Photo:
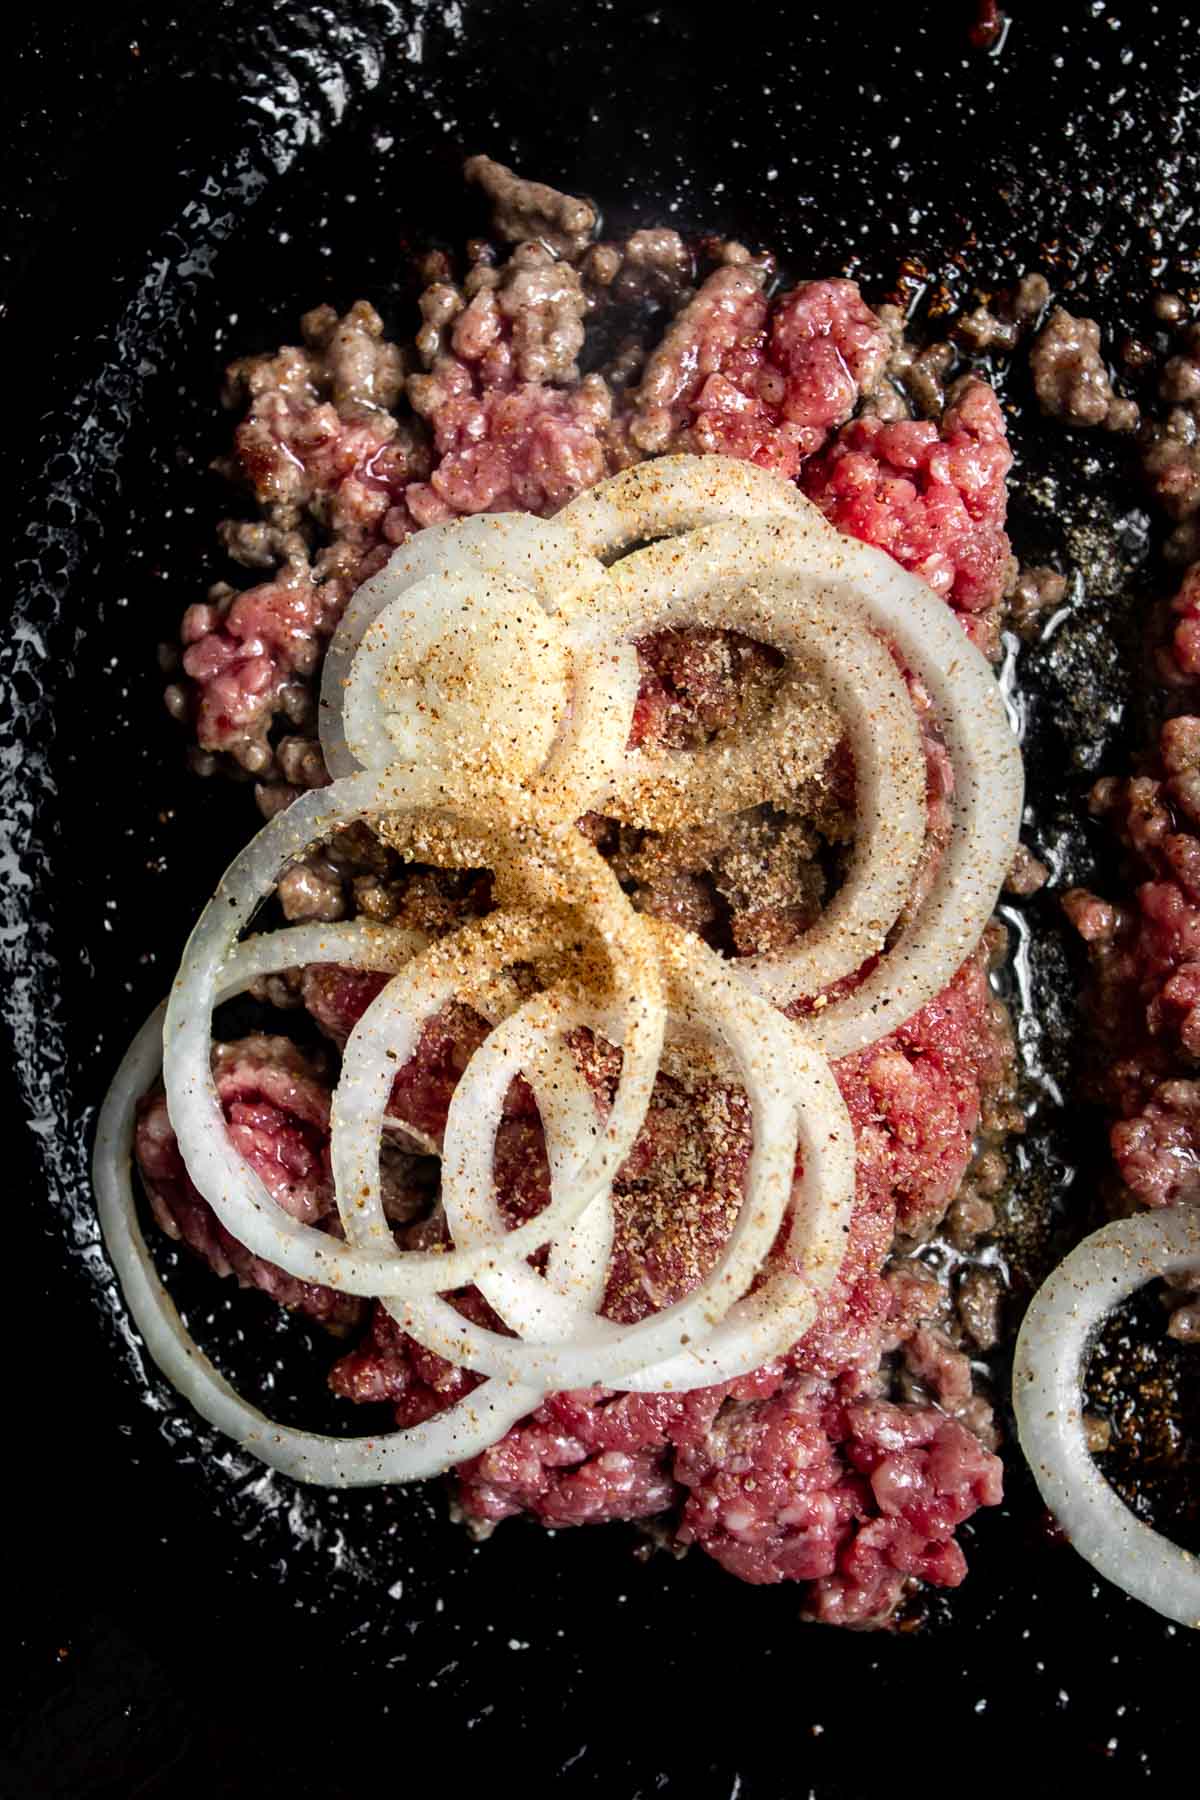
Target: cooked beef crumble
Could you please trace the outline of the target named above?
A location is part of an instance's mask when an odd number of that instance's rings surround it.
[[[1132,431],[1140,421],[1136,402],[1116,396],[1100,347],[1100,329],[1094,320],[1076,317],[1057,306],[1035,340],[1030,357],[1035,390],[1043,412],[1077,428],[1099,425],[1110,431]]]

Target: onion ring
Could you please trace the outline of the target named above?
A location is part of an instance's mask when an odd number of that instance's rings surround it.
[[[791,483],[738,458],[681,454],[646,460],[580,493],[556,513],[554,523],[569,530],[582,550],[607,563],[634,544],[649,542],[723,520],[756,520],[791,516],[808,505]],[[586,597],[581,592],[576,598],[581,605]]]
[[[722,959],[686,934],[655,922],[676,997],[695,1018],[720,1034],[733,1054],[754,1111],[754,1138],[745,1196],[737,1221],[711,1274],[684,1298],[629,1327],[589,1316],[578,1303],[557,1303],[533,1272],[505,1264],[498,1279],[487,1269],[478,1285],[521,1337],[505,1337],[469,1322],[443,1301],[388,1304],[395,1321],[421,1344],[463,1367],[554,1391],[595,1384],[658,1391],[662,1380],[681,1390],[735,1378],[803,1335],[815,1314],[816,1296],[833,1281],[842,1259],[854,1189],[853,1131],[844,1104],[823,1059],[806,1047],[796,1027],[738,983]],[[484,1107],[488,1143],[512,1072],[529,1056],[529,1046],[520,1040],[521,1012],[502,1025],[508,1059],[478,1075],[472,1062],[462,1076],[451,1105],[468,1114]],[[463,1177],[470,1194],[467,1229],[493,1231],[502,1220],[479,1149],[467,1147]],[[802,1112],[806,1168],[795,1197],[785,1263],[760,1294],[743,1299],[772,1247],[792,1194]],[[722,1323],[740,1300],[741,1307],[722,1333]]]
[[[1200,1266],[1200,1208],[1183,1205],[1112,1222],[1086,1238],[1055,1269],[1031,1301],[1016,1342],[1012,1394],[1021,1446],[1044,1500],[1076,1550],[1102,1575],[1164,1616],[1193,1629],[1200,1629],[1200,1561],[1135,1517],[1098,1470],[1086,1442],[1081,1389],[1090,1337],[1110,1310],[1155,1276]]]
[[[344,689],[343,722],[348,747],[363,767],[386,768],[393,762],[416,763],[429,756],[450,767],[464,763],[484,779],[497,764],[511,778],[524,779],[545,763],[566,711],[569,688],[569,661],[560,620],[547,613],[527,591],[488,573],[441,571],[409,586],[381,610],[364,633]]]
[[[494,914],[436,944],[412,962],[368,1006],[348,1038],[332,1111],[331,1157],[339,1208],[348,1243],[363,1250],[393,1240],[383,1208],[379,1177],[380,1134],[394,1078],[416,1051],[421,1025],[488,970],[497,953],[496,921],[503,921],[506,954],[522,958],[536,951],[546,931],[541,920]],[[657,1067],[663,1020],[661,1013],[636,1019],[631,1036],[633,1047],[613,1108],[594,1152],[577,1158],[570,1189],[545,1210],[512,1231],[502,1224],[498,1240],[450,1250],[406,1253],[403,1276],[391,1279],[380,1295],[409,1298],[446,1292],[474,1282],[502,1247],[505,1259],[530,1253],[573,1224],[628,1154],[644,1120]],[[443,1151],[451,1185],[455,1178],[453,1125],[448,1119]],[[552,1011],[558,997],[550,993],[525,1004],[513,1018],[535,1006]],[[489,1180],[493,1130],[487,1141],[489,1173],[473,1199],[480,1206]],[[488,1058],[489,1037],[471,1062]],[[499,1101],[518,1069],[506,1075]]]
[[[537,663],[530,608],[541,610],[560,653],[570,653],[569,703],[554,744],[546,745],[546,706],[512,744],[513,719],[502,720],[497,731],[509,749],[510,771],[521,775],[544,823],[565,822],[583,813],[612,776],[628,738],[638,684],[637,657],[630,646],[602,646],[586,653],[562,642],[557,612],[605,583],[604,567],[580,549],[574,536],[557,525],[521,514],[478,515],[423,531],[393,552],[386,566],[357,590],[328,648],[322,677],[319,731],[327,767],[335,777],[352,775],[361,765],[388,766],[387,707],[377,685],[389,638],[383,616],[393,613],[397,626],[415,617],[424,639],[431,602],[439,602],[440,617],[452,617],[453,595],[479,596],[503,588],[510,600],[510,626],[526,647],[514,652],[513,665],[530,678]],[[483,693],[508,686],[506,668],[480,644],[481,658],[474,672]],[[438,747],[443,765],[450,767],[456,750],[442,725],[431,719],[430,744]],[[460,674],[458,730],[469,725],[471,677]],[[475,749],[488,748],[486,732],[474,736]],[[502,629],[498,613],[491,627],[497,639]],[[371,633],[383,638],[372,655]]]
[[[257,1174],[244,1163],[227,1136],[210,1064],[211,1018],[219,972],[258,902],[273,887],[287,860],[331,826],[380,810],[380,798],[396,778],[394,769],[385,776],[363,775],[308,793],[269,823],[231,865],[192,934],[169,1005],[164,1035],[164,1075],[170,1112],[188,1174],[225,1227],[249,1250],[301,1279],[373,1297],[435,1291],[472,1278],[484,1253],[463,1254],[451,1273],[444,1258],[415,1252],[398,1259],[391,1241],[344,1244],[298,1221],[276,1204]],[[573,831],[552,839],[534,834],[516,848],[516,858],[530,881],[554,904],[580,905],[596,923],[628,1009],[629,1083],[648,1101],[665,1021],[657,963],[645,929],[597,852]],[[471,929],[490,941],[493,955],[507,936],[516,937],[515,957],[527,953],[529,934],[524,924],[495,915]],[[453,952],[436,945],[423,954],[435,964]],[[502,837],[499,826],[484,826],[485,836]],[[387,1065],[394,1076],[407,1056]]]
[[[901,677],[882,642],[853,615],[832,604],[822,577],[793,569],[782,576],[756,573],[766,562],[762,532],[773,545],[774,527],[721,525],[688,534],[684,562],[674,539],[632,554],[612,572],[620,610],[605,618],[605,627],[640,636],[649,623],[671,625],[683,618],[722,619],[753,636],[767,636],[817,669],[836,706],[854,754],[859,792],[859,828],[850,868],[838,894],[810,930],[784,952],[738,960],[737,969],[780,1004],[817,992],[856,970],[881,949],[911,887],[925,832],[925,769],[916,722]],[[734,579],[727,574],[730,566],[746,571]]]
[[[541,1394],[495,1382],[485,1383],[436,1418],[407,1430],[369,1437],[339,1438],[277,1424],[242,1398],[195,1343],[153,1266],[138,1220],[130,1175],[137,1102],[153,1083],[161,1063],[165,1004],[155,1010],[126,1053],[100,1111],[93,1161],[93,1177],[101,1230],[126,1303],[154,1363],[202,1417],[266,1465],[297,1480],[333,1487],[375,1485],[429,1477],[488,1448],[540,1402]],[[240,990],[274,963],[255,959],[256,943],[236,955],[220,998]]]
[[[724,579],[719,598],[726,619],[766,633],[772,608],[754,600],[755,589],[780,596],[800,581],[817,617],[858,621],[889,641],[928,688],[956,776],[952,836],[924,902],[874,970],[853,991],[806,1019],[806,1028],[832,1059],[851,1054],[893,1031],[944,988],[981,936],[1016,848],[1023,805],[1022,765],[998,686],[986,661],[933,591],[882,552],[839,534],[813,508],[802,516],[707,526],[632,554],[611,571],[612,588],[626,603],[613,619],[595,620],[594,630],[641,632],[651,618],[669,625],[708,606],[711,585]],[[837,900],[811,932],[785,951],[738,960],[742,975],[778,1004],[787,1006],[861,966],[860,939],[846,933]],[[887,907],[868,902],[866,909],[882,936],[898,916],[901,895],[869,838],[871,855],[856,857],[847,886],[872,896],[875,882],[890,888]],[[912,790],[911,728],[905,751],[890,724],[882,745],[896,775]],[[864,704],[855,754],[871,755],[873,732]],[[910,873],[915,859],[911,818],[905,818],[903,851]],[[864,799],[878,817],[873,776]],[[737,571],[744,585],[740,600],[730,571]]]
[[[382,569],[356,590],[330,641],[323,666],[320,705],[320,738],[328,770],[336,778],[355,773],[358,766],[346,742],[342,722],[344,692],[362,636],[379,613],[414,584],[445,572],[478,573],[518,582],[536,597],[547,612],[555,610],[560,595],[582,592],[603,582],[603,568],[553,522],[512,514],[480,514],[424,529],[396,549]]]

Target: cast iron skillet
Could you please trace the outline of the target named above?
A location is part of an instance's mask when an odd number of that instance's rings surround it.
[[[483,223],[457,180],[461,154],[480,148],[602,202],[613,229],[658,221],[717,229],[778,248],[792,274],[853,272],[878,300],[904,275],[926,304],[1034,265],[1110,324],[1142,321],[1149,287],[1195,283],[1197,22],[1171,6],[1020,4],[998,56],[968,46],[971,4],[735,6],[716,16],[664,1],[343,0],[334,6],[184,0],[177,6],[64,7],[20,26],[7,72],[7,487],[15,536],[3,657],[4,965],[15,1099],[5,1310],[26,1309],[8,1357],[6,1399],[22,1528],[9,1542],[11,1728],[5,1794],[350,1793],[416,1775],[411,1756],[437,1750],[456,1789],[481,1779],[538,1793],[861,1796],[883,1778],[900,1794],[950,1782],[1048,1793],[1062,1773],[1125,1789],[1171,1770],[1199,1647],[1105,1585],[1051,1539],[1019,1463],[1010,1466],[1008,1503],[964,1531],[972,1575],[906,1636],[846,1636],[799,1626],[794,1592],[743,1588],[701,1557],[638,1563],[623,1529],[550,1535],[515,1526],[475,1550],[432,1493],[313,1495],[272,1479],[192,1423],[142,1364],[116,1305],[92,1222],[86,1166],[94,1109],[129,1034],[163,990],[197,907],[254,823],[250,798],[193,782],[161,707],[153,644],[220,570],[212,527],[227,497],[204,470],[229,430],[212,403],[228,355],[288,340],[303,307],[368,295],[395,320],[408,305],[407,246],[460,240]],[[1018,546],[1083,567],[1071,618],[1020,667],[1031,776],[1031,837],[1065,886],[1093,867],[1079,799],[1092,773],[1138,741],[1136,612],[1160,579],[1131,477],[1109,448],[1017,429],[1027,488],[1014,507]],[[1026,909],[1024,1035],[1032,1122],[1014,1208],[1035,1277],[1066,1205],[1087,1210],[1093,1119],[1058,1101],[1073,1079],[1072,973],[1051,896]],[[256,1297],[233,1297],[180,1269],[185,1297],[243,1375],[275,1369],[281,1410],[320,1421],[321,1345],[287,1323],[264,1339]]]

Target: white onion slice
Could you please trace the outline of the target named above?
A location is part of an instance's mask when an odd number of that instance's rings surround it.
[[[789,525],[782,551],[776,542],[781,527],[740,524],[705,528],[631,554],[610,572],[614,601],[603,628],[635,636],[660,626],[720,623],[774,643],[813,668],[832,699],[855,757],[858,825],[854,854],[842,888],[811,929],[785,951],[737,961],[738,971],[779,1004],[818,992],[857,970],[880,949],[909,892],[925,834],[925,769],[919,732],[903,681],[885,646],[850,608],[828,572],[828,524],[818,515],[801,527]],[[798,545],[810,546],[805,567]],[[773,572],[778,560],[786,562],[783,574]]]
[[[397,1256],[388,1231],[385,1243],[377,1232],[344,1244],[296,1220],[275,1202],[258,1175],[240,1157],[227,1135],[210,1065],[212,1006],[222,967],[259,900],[272,889],[287,861],[336,824],[404,803],[406,792],[393,769],[385,777],[365,774],[304,795],[269,823],[231,865],[193,933],[168,1008],[164,1039],[164,1076],[171,1118],[190,1177],[226,1228],[248,1249],[298,1278],[372,1297],[431,1292],[472,1278],[482,1253],[464,1253],[453,1268],[430,1252]],[[555,837],[536,837],[507,851],[531,887],[552,905],[577,905],[594,926],[611,959],[615,989],[627,1009],[627,1081],[647,1102],[666,1023],[660,973],[644,921],[633,911],[603,859],[578,833],[569,830]],[[368,1010],[349,1041],[334,1116],[337,1141],[356,1067],[356,1048],[379,1015],[381,996]],[[519,940],[514,956],[526,953],[525,926],[494,914],[470,930],[494,948],[514,934]],[[376,1156],[391,1081],[385,1091],[374,1090],[379,1105],[372,1139],[360,1139],[360,1156]],[[385,1045],[384,1068],[394,1076],[415,1046],[415,1026],[406,1053]],[[364,1187],[372,1204],[379,1198],[368,1174],[350,1191],[339,1178],[339,1203],[350,1235],[344,1193]],[[431,966],[441,966],[456,950],[442,943],[423,953]],[[503,838],[497,827],[479,827],[485,837]],[[476,967],[471,978],[481,982],[484,971]]]
[[[230,1143],[211,1068],[211,1022],[217,994],[240,933],[263,898],[271,892],[287,864],[335,827],[380,811],[394,785],[393,778],[365,774],[304,795],[269,822],[231,864],[191,935],[168,1005],[164,1029],[163,1071],[170,1115],[189,1176],[229,1231],[250,1251],[282,1266],[298,1278],[366,1294],[392,1269],[393,1259],[383,1252],[352,1254],[344,1245],[288,1216]],[[348,1263],[357,1286],[345,1280]]]
[[[383,569],[357,589],[330,642],[323,665],[320,708],[320,740],[329,772],[337,778],[355,773],[358,765],[347,743],[343,726],[343,699],[354,658],[366,629],[383,609],[424,578],[450,573],[465,576],[478,574],[521,583],[548,612],[555,609],[559,596],[581,593],[603,581],[603,568],[581,549],[575,537],[553,523],[521,514],[481,514],[422,530],[394,551]]]
[[[569,530],[583,550],[605,561],[635,545],[727,519],[762,519],[791,516],[807,505],[793,485],[745,461],[721,456],[673,455],[641,462],[581,493],[557,512],[554,523]]]
[[[806,1028],[833,1059],[855,1052],[894,1030],[943,989],[983,933],[1016,847],[1023,803],[1023,772],[1000,692],[989,666],[943,601],[884,552],[838,533],[810,503],[777,478],[721,459],[681,457],[641,465],[580,496],[558,515],[558,522],[575,529],[584,548],[604,554],[669,533],[681,533],[626,556],[610,569],[610,583],[575,603],[590,614],[593,637],[647,631],[651,622],[696,623],[707,580],[823,583],[828,616],[856,617],[886,638],[929,691],[956,776],[952,836],[924,902],[881,962],[857,988],[806,1020]],[[787,1005],[825,985],[836,956],[841,927],[833,907],[829,918],[786,951],[739,961],[742,974],[778,1004]],[[868,894],[889,872],[873,855],[856,861]],[[642,601],[631,616],[605,616],[621,589]]]
[[[837,533],[812,507],[787,518],[711,525],[631,554],[610,571],[611,589],[627,600],[610,623],[613,630],[641,631],[654,615],[671,624],[697,617],[708,590],[724,579],[720,601],[728,622],[770,636],[767,617],[754,627],[754,590],[781,594],[794,581],[827,619],[857,620],[887,639],[930,692],[955,776],[952,836],[924,902],[879,964],[856,989],[805,1020],[805,1027],[833,1060],[848,1055],[894,1030],[945,987],[983,933],[1017,844],[1023,801],[1023,770],[998,685],[986,660],[969,641],[948,606],[883,552]],[[784,1006],[826,984],[839,960],[842,974],[861,963],[835,902],[812,930],[785,951],[738,960],[741,974],[777,1003]],[[873,774],[867,775],[863,798],[871,809],[865,853],[852,864],[851,897],[866,891],[869,912],[885,932],[899,911],[893,888],[886,907],[873,904],[874,883],[889,884],[887,861],[877,856],[869,830],[878,818]],[[878,725],[863,706],[856,753],[868,758]],[[890,723],[881,733],[883,755],[905,761]],[[733,580],[745,583],[740,602]]]
[[[584,1307],[550,1295],[535,1273],[504,1263],[502,1283],[485,1274],[484,1291],[521,1336],[509,1339],[471,1323],[442,1301],[392,1304],[393,1317],[419,1342],[463,1367],[552,1390],[598,1385],[657,1390],[662,1380],[681,1390],[735,1378],[803,1335],[815,1315],[818,1296],[835,1277],[843,1255],[854,1186],[853,1133],[843,1101],[822,1058],[807,1048],[795,1026],[741,986],[721,959],[691,936],[655,922],[676,998],[694,1025],[719,1035],[731,1051],[753,1107],[753,1139],[743,1207],[712,1273],[687,1296],[636,1324],[621,1326],[589,1315]],[[529,1045],[521,1042],[517,1014],[504,1024],[511,1061],[480,1077],[469,1064],[455,1092],[464,1111],[485,1107],[486,1131],[492,1135],[511,1072],[529,1055]],[[806,1166],[797,1194],[787,1254],[793,1266],[743,1304],[723,1332],[722,1322],[751,1285],[773,1244],[791,1198],[802,1109]],[[465,1166],[476,1216],[492,1208],[489,1231],[502,1221],[479,1155]]]
[[[786,1118],[786,1132],[798,1137],[804,1172],[792,1193],[790,1228],[778,1260],[760,1290],[734,1303],[718,1324],[667,1359],[621,1376],[621,1387],[639,1392],[686,1391],[745,1375],[798,1342],[813,1323],[818,1298],[833,1282],[843,1257],[855,1187],[854,1132],[829,1066],[776,1014],[730,983],[725,995],[734,1009],[746,1015],[751,1028],[765,1027],[764,1049],[783,1026],[782,1061],[758,1070],[751,1094],[765,1086],[780,1108],[772,1119],[755,1107],[756,1131],[771,1132]],[[538,1328],[567,1337],[585,1325],[582,1301],[591,1311],[598,1302],[559,1283],[562,1302],[548,1298],[533,1271],[523,1264],[489,1271],[478,1284],[505,1323],[526,1337]],[[668,991],[672,1007],[705,1012],[711,1004],[713,979],[723,985],[729,978],[713,953],[671,926],[658,926],[672,973]],[[479,1075],[473,1064],[456,1093],[465,1109],[477,1109]],[[456,1236],[474,1228],[469,1218],[456,1216],[452,1197],[447,1204],[447,1218]],[[597,1337],[617,1342],[623,1328],[598,1319]],[[596,1201],[580,1223],[586,1228],[603,1215]],[[497,1216],[484,1227],[494,1235],[500,1221],[496,1201],[489,1201]],[[519,1020],[514,1015],[501,1029],[513,1033]],[[604,1212],[611,1224],[611,1202],[603,1202]]]
[[[1156,1611],[1182,1625],[1200,1630],[1200,1561],[1136,1518],[1100,1473],[1087,1447],[1082,1389],[1090,1338],[1112,1308],[1156,1276],[1200,1267],[1200,1208],[1181,1206],[1112,1222],[1089,1236],[1058,1265],[1031,1301],[1017,1340],[1013,1374],[1013,1400],[1021,1446],[1045,1502],[1076,1550],[1102,1575]]]
[[[202,1417],[266,1465],[298,1480],[335,1487],[385,1484],[429,1477],[488,1448],[540,1402],[541,1393],[488,1381],[436,1418],[406,1430],[369,1437],[339,1438],[277,1424],[241,1397],[193,1341],[155,1270],[138,1221],[131,1177],[131,1162],[137,1102],[155,1080],[161,1061],[165,1006],[160,1006],[135,1038],[110,1087],[99,1117],[93,1165],[93,1178],[102,1233],[126,1303],[154,1363]],[[222,997],[241,988],[275,962],[256,965],[249,956],[232,969]]]
[[[628,739],[639,678],[633,647],[605,645],[590,653],[567,643],[556,615],[605,583],[605,571],[568,530],[522,514],[479,515],[422,531],[394,552],[385,567],[356,592],[329,646],[322,675],[320,736],[327,767],[338,777],[399,760],[423,765],[431,759],[463,780],[480,759],[525,782],[544,825],[581,816],[612,777]],[[410,728],[420,721],[415,706],[432,705],[422,737],[398,732],[398,708],[387,706],[387,669],[397,653],[410,681],[399,704]],[[455,627],[463,602],[488,614],[485,627],[473,647]],[[446,689],[450,707],[440,707],[429,689]]]
[[[422,1024],[470,986],[496,954],[493,916],[432,947],[386,987],[363,1013],[347,1041],[332,1108],[331,1158],[340,1212],[348,1243],[363,1250],[392,1240],[383,1207],[379,1178],[380,1133],[393,1082],[416,1049]],[[631,1048],[612,1110],[602,1130],[591,1115],[591,1136],[576,1159],[570,1188],[536,1217],[510,1231],[501,1219],[495,1240],[478,1238],[450,1250],[405,1253],[403,1271],[380,1293],[409,1297],[447,1292],[475,1281],[498,1254],[506,1260],[529,1254],[574,1223],[628,1154],[646,1113],[657,1069],[663,1018],[637,1014],[630,1035]],[[443,1178],[468,1216],[482,1217],[490,1187],[495,1126],[486,1134],[486,1170],[473,1194],[464,1196],[458,1170],[458,1136],[464,1127],[452,1101],[444,1139]],[[524,923],[507,953],[532,956],[540,946],[546,929],[535,917]],[[538,1018],[555,1016],[557,997],[551,992],[526,1003],[514,1018],[536,1008]],[[470,1060],[491,1067],[496,1058],[490,1048],[501,1024]],[[512,1080],[522,1066],[518,1064],[505,1072],[496,1113]],[[537,1080],[536,1045],[529,1046],[536,1093],[547,1085],[546,1077]],[[481,1149],[485,1139],[468,1116],[465,1129]]]
[[[895,1030],[943,990],[982,938],[1018,846],[1024,799],[1024,767],[997,681],[985,657],[966,636],[954,612],[917,577],[904,570],[883,551],[836,534],[840,548],[839,578],[874,628],[881,632],[923,683],[931,699],[953,769],[952,834],[924,901],[874,970],[853,991],[804,1022],[830,1059],[838,1060]],[[779,974],[767,963],[752,967],[749,978],[782,1000]]]
[[[379,769],[430,759],[451,768],[465,765],[486,779],[497,763],[510,779],[524,779],[544,764],[568,708],[570,664],[561,621],[549,615],[530,592],[488,573],[442,570],[406,588],[368,625],[353,661],[344,692],[343,723],[348,746],[361,766]]]

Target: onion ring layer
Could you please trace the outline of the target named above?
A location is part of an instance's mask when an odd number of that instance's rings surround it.
[[[1084,1428],[1082,1386],[1090,1337],[1111,1309],[1154,1277],[1200,1266],[1200,1208],[1183,1205],[1112,1222],[1085,1239],[1058,1265],[1031,1301],[1018,1337],[1013,1372],[1013,1402],[1021,1445],[1045,1502],[1075,1548],[1098,1572],[1153,1609],[1182,1625],[1200,1630],[1200,1558],[1189,1554],[1136,1518],[1101,1474],[1089,1451]]]

